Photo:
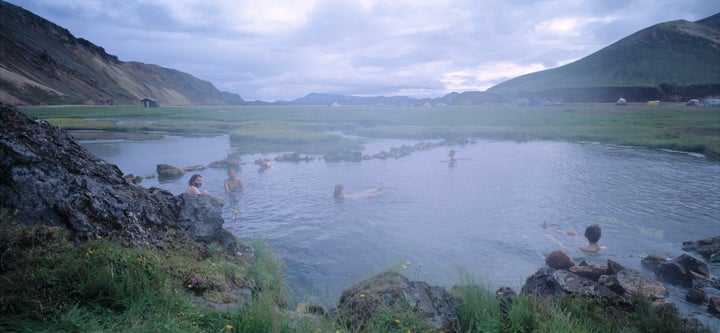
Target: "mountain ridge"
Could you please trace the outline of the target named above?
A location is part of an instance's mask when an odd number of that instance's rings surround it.
[[[643,29],[575,62],[562,66],[520,76],[503,82],[483,91],[452,92],[436,98],[416,98],[405,96],[351,96],[315,92],[290,101],[245,101],[237,94],[219,91],[212,83],[174,69],[132,61],[125,62],[89,41],[72,35],[68,30],[19,7],[0,0],[0,101],[16,105],[105,104],[139,105],[142,99],[151,98],[166,106],[201,105],[332,105],[419,106],[470,105],[513,102],[520,99],[571,102],[613,102],[622,96],[631,101],[663,100],[678,101],[720,94],[720,52],[720,13],[693,22],[678,20],[661,23]]]
[[[528,74],[508,80],[490,88],[486,91],[512,98],[548,99],[570,101],[588,101],[609,102],[621,97],[637,100],[647,100],[652,99],[677,101],[717,94],[720,90],[720,51],[720,13],[694,22],[679,20],[660,23],[641,30],[575,62],[555,68]]]
[[[100,47],[87,40],[73,36],[68,30],[22,8],[0,0],[0,60],[0,99],[6,102],[19,105],[92,104],[121,104],[138,105],[143,98],[152,98],[165,105],[220,105],[245,103],[239,95],[220,91],[211,83],[177,70],[133,61],[123,62]]]

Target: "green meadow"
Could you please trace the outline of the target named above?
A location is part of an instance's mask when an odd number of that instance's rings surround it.
[[[311,154],[321,154],[342,150],[353,150],[362,148],[362,140],[357,137],[416,139],[481,138],[507,140],[537,140],[589,141],[613,144],[659,148],[701,153],[713,158],[720,158],[720,107],[694,107],[677,104],[654,106],[639,103],[620,107],[613,104],[569,104],[558,106],[528,107],[500,105],[466,106],[452,106],[441,108],[416,108],[349,106],[336,107],[320,106],[270,106],[157,108],[72,106],[64,107],[31,107],[22,109],[26,114],[45,119],[83,139],[101,138],[109,133],[129,139],[151,139],[161,133],[180,135],[229,135],[232,143],[239,153],[290,151]]]
[[[125,245],[102,238],[79,244],[73,242],[64,227],[19,226],[12,212],[0,211],[0,327],[1,332],[414,332],[433,332],[410,307],[401,305],[377,309],[361,327],[349,326],[347,318],[333,312],[315,315],[296,310],[283,277],[283,262],[261,241],[252,241],[255,260],[225,255],[218,244],[201,244],[180,237],[172,228],[164,231],[168,246],[161,251],[140,245]],[[242,152],[294,151],[320,154],[337,150],[359,149],[363,142],[356,137],[427,139],[471,138],[588,141],[684,150],[720,157],[720,109],[665,106],[568,105],[553,107],[526,107],[494,106],[427,108],[317,107],[282,106],[187,108],[61,107],[31,107],[22,110],[72,132],[75,137],[88,139],[113,137],[131,140],[150,140],[164,133],[179,135],[229,135],[234,146]],[[708,328],[687,327],[678,314],[666,306],[653,306],[648,299],[636,298],[619,301],[572,296],[543,300],[521,295],[510,304],[503,304],[485,282],[466,275],[450,290],[457,300],[456,309],[463,332],[711,332]],[[199,294],[210,302],[235,304],[224,310],[209,309],[196,301]],[[242,302],[232,291],[242,287],[253,292],[250,302]],[[399,266],[387,268],[406,274]],[[623,315],[608,315],[611,308]]]

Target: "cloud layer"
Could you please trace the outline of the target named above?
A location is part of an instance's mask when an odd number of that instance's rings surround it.
[[[69,1],[43,0],[10,0],[15,4],[33,12],[104,48],[124,61],[137,61],[180,70],[213,83],[221,90],[240,94],[246,100],[290,100],[315,92],[355,95],[404,95],[416,97],[437,97],[453,91],[484,90],[500,82],[523,74],[556,67],[584,57],[630,34],[657,23],[680,19],[695,21],[715,14],[720,8],[714,0],[615,0],[599,1],[547,0],[543,1],[411,0],[380,1],[372,0],[270,0],[266,1],[232,0],[81,0]]]

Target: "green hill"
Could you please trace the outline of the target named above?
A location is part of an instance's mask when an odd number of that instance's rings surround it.
[[[486,91],[512,98],[527,98],[543,100],[557,100],[569,102],[613,102],[621,96],[631,101],[661,100],[678,101],[693,98],[701,98],[715,94],[720,94],[720,13],[695,22],[680,20],[663,23],[648,27],[575,62],[557,68],[529,74],[503,82]]]

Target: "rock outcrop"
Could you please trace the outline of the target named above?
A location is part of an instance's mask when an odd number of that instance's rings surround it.
[[[199,240],[210,241],[220,241],[224,246],[231,243],[230,238],[222,228],[222,218],[216,204],[211,210],[185,204],[189,201],[158,188],[146,189],[135,185],[125,179],[119,168],[96,157],[77,143],[70,135],[45,121],[28,117],[12,106],[0,104],[0,169],[0,210],[19,223],[27,225],[46,225],[65,226],[77,241],[99,238],[115,240],[147,246],[162,246],[164,231],[170,228],[190,231],[188,235]],[[211,228],[198,227],[204,223],[210,224]]]
[[[188,232],[193,239],[207,243],[216,242],[222,246],[227,252],[231,253],[235,247],[236,243],[235,237],[228,231],[223,228],[222,207],[224,203],[222,199],[208,195],[195,195],[183,194],[179,196],[182,202],[179,214],[179,224],[182,229]]]
[[[682,250],[695,252],[707,259],[711,262],[720,262],[720,236],[717,236],[690,242],[683,243]]]
[[[410,281],[404,276],[395,271],[384,271],[359,282],[344,290],[341,296],[337,310],[338,315],[347,320],[348,326],[359,329],[365,326],[376,311],[384,307],[407,305],[424,319],[426,324],[435,329],[444,332],[460,332],[459,321],[456,311],[454,298],[442,287],[428,285],[426,282]]]
[[[540,298],[544,298],[567,295],[586,295],[600,297],[618,298],[620,296],[604,286],[595,281],[585,278],[566,270],[555,270],[548,268],[542,268],[528,278],[521,290],[521,294],[533,295]]]
[[[693,287],[694,282],[698,280],[705,281],[709,281],[709,268],[704,262],[687,254],[683,254],[671,260],[668,260],[662,256],[658,255],[650,255],[642,259],[642,264],[646,267],[654,272],[660,278],[665,281],[674,285],[678,285],[687,288]]]
[[[521,288],[521,293],[533,295],[542,298],[567,295],[584,295],[598,297],[616,298],[633,295],[640,295],[653,299],[663,299],[667,293],[667,287],[650,276],[638,271],[624,268],[621,264],[608,259],[607,264],[575,266],[569,256],[560,250],[556,250],[546,257],[546,264],[551,268],[542,268],[527,279],[525,285]]]

